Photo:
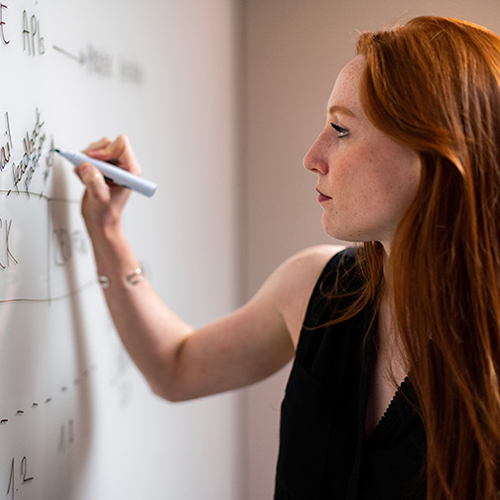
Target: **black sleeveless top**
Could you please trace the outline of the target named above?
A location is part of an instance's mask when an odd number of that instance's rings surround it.
[[[323,326],[345,308],[353,296],[333,301],[322,293],[331,289],[338,275],[344,290],[355,291],[361,283],[354,265],[353,249],[349,249],[333,257],[324,269],[311,297],[281,409],[280,447],[276,477],[275,500],[369,500],[425,500],[425,434],[422,423],[414,409],[416,399],[408,378],[402,383],[386,412],[369,438],[365,438],[365,425],[371,363],[375,354],[372,324],[375,310],[371,305],[349,320],[332,326]]]

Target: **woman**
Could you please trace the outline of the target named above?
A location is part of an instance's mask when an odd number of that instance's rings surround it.
[[[332,257],[331,246],[309,248],[283,263],[246,305],[216,322],[194,331],[161,302],[144,277],[121,230],[120,217],[129,193],[124,189],[107,185],[100,173],[87,163],[76,170],[87,187],[82,206],[109,308],[124,344],[156,393],[170,400],[194,398],[247,385],[268,376],[295,357],[282,408],[281,440],[276,483],[276,499],[348,498],[490,500],[500,496],[500,153],[500,38],[483,28],[447,18],[421,17],[387,31],[360,34],[356,56],[340,73],[328,102],[326,126],[304,159],[304,166],[317,175],[323,225],[329,235],[364,245]],[[141,170],[125,137],[112,141],[105,139],[90,146],[86,153],[99,159],[114,160],[124,168],[138,174]]]

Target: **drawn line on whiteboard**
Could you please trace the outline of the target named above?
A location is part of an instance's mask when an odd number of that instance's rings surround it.
[[[97,364],[93,363],[90,367],[83,372],[84,377],[88,377],[91,373],[97,370],[98,368]],[[6,425],[10,422],[8,418],[3,418],[5,419],[0,419],[0,425]],[[24,410],[18,409],[15,416],[21,416],[25,414]],[[64,392],[69,391],[68,386],[62,386],[60,391]],[[50,403],[55,399],[50,397],[45,400],[46,405]],[[35,402],[31,406],[32,409],[35,409],[39,407],[39,403]],[[78,379],[75,379],[75,383],[80,381],[79,377]]]
[[[144,84],[145,76],[143,68],[137,63],[133,61],[124,59],[119,60],[117,67],[113,63],[115,56],[96,49],[89,44],[86,50],[73,51],[69,51],[57,45],[53,45],[52,48],[61,54],[76,62],[82,67],[86,67],[88,74],[105,78],[117,78],[124,83],[139,85]]]
[[[13,191],[15,190],[0,190],[0,194],[5,194],[8,198],[11,194],[20,195],[26,195],[29,197],[31,196],[41,198],[39,199],[44,199],[50,202],[63,202],[76,204],[80,204],[82,200],[76,199],[61,198],[55,197],[50,197],[42,193],[38,193],[24,190],[24,191],[19,190]]]
[[[51,227],[51,224],[49,222],[46,226],[46,237],[47,253],[46,266],[47,274],[47,289],[46,291],[49,298],[52,297],[52,283],[51,260],[49,256],[52,254]],[[46,211],[47,221],[50,221],[51,217],[51,206],[50,202],[46,204]],[[49,302],[49,306],[53,304],[51,300]]]
[[[85,54],[81,53],[77,56],[62,48],[54,45],[53,48],[66,56],[76,61],[80,64],[83,65],[86,63],[86,59]]]
[[[9,303],[49,303],[55,301],[59,301],[67,299],[79,294],[84,291],[94,286],[98,283],[96,278],[86,283],[77,289],[72,291],[65,295],[47,298],[39,299],[26,298],[8,299],[0,300],[0,304]]]

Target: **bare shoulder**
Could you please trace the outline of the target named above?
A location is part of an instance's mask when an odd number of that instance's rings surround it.
[[[332,256],[340,251],[345,247],[336,245],[322,245],[308,248],[299,252],[288,259],[277,269],[271,278],[278,307],[281,312],[294,346],[297,344],[309,300],[315,285],[322,271]]]
[[[321,271],[329,260],[337,253],[343,250],[346,247],[338,245],[319,245],[317,246],[309,247],[295,254],[285,261],[282,265],[290,270],[297,270],[299,273],[303,271],[310,272],[317,270]]]
[[[308,248],[297,253],[288,259],[277,269],[276,273],[280,275],[281,284],[285,290],[292,294],[301,293],[304,288],[312,288],[316,282],[320,274],[329,260],[337,253],[343,249],[343,247],[331,245],[322,245]]]

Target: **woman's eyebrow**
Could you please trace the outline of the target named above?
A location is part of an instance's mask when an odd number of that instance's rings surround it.
[[[328,111],[329,115],[332,115],[336,113],[340,113],[354,118],[357,116],[348,108],[340,105],[333,105],[329,107]]]

